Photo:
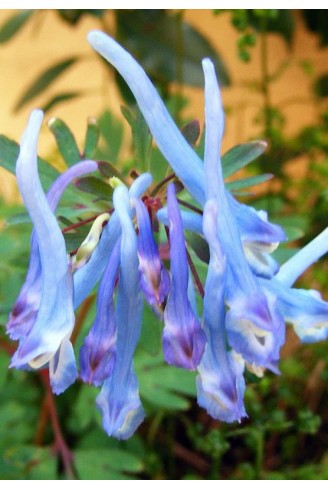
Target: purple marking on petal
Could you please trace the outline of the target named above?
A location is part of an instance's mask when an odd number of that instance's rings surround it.
[[[97,398],[97,405],[103,414],[103,426],[108,435],[121,439],[126,439],[132,435],[144,418],[144,411],[139,397],[138,382],[134,371],[133,358],[136,346],[140,336],[143,306],[139,284],[139,278],[137,248],[137,238],[132,221],[128,190],[123,185],[116,188],[113,195],[114,206],[122,229],[121,248],[121,262],[116,309],[117,339],[117,349],[116,362],[112,374],[104,383],[101,392]]]
[[[31,240],[31,244],[30,261],[25,281],[21,289],[9,318],[7,325],[7,334],[14,340],[18,340],[25,337],[31,329],[36,319],[41,300],[42,280],[42,272],[37,237],[34,230],[32,231]],[[87,160],[76,164],[60,175],[52,185],[47,193],[47,199],[51,210],[55,211],[61,197],[67,186],[76,178],[80,176],[97,170],[99,165],[94,161]]]
[[[198,368],[199,374],[196,381],[197,385],[197,396],[198,404],[205,409],[214,418],[227,422],[240,421],[246,414],[243,402],[243,397],[245,389],[245,383],[243,377],[243,362],[231,353],[227,353],[226,346],[225,315],[224,296],[226,284],[226,260],[217,236],[217,219],[218,207],[215,199],[207,201],[204,210],[204,234],[209,244],[210,250],[210,259],[205,286],[204,307],[204,327],[208,340],[202,360]]]
[[[135,208],[136,212],[139,231],[138,240],[138,253],[139,261],[140,283],[142,289],[149,304],[155,306],[161,306],[168,294],[170,283],[169,276],[161,261],[158,248],[153,236],[149,214],[145,205],[140,199],[133,199],[132,203]]]
[[[206,337],[198,319],[195,315],[190,304],[188,297],[188,266],[181,218],[173,184],[169,184],[168,189],[168,203],[170,242],[171,286],[164,313],[163,348],[165,361],[171,364],[191,370],[196,369],[202,357],[205,347],[206,341]]]
[[[80,361],[81,371],[80,375],[82,380],[87,383],[92,383],[96,386],[101,385],[104,380],[110,376],[114,368],[116,357],[116,325],[114,301],[114,293],[120,262],[120,240],[118,240],[113,249],[99,287],[97,299],[97,311],[95,320],[88,334],[80,351]]]
[[[68,262],[64,238],[60,228],[46,198],[39,179],[37,164],[37,145],[39,133],[43,117],[42,111],[33,111],[22,139],[19,155],[16,166],[16,171],[18,186],[24,202],[34,227],[39,249],[42,271],[42,288],[41,301],[36,320],[28,334],[21,341],[17,350],[12,359],[11,367],[24,367],[27,363],[37,368],[39,364],[49,361],[55,356],[63,341],[70,336],[74,326],[73,289],[72,272]],[[74,359],[73,373],[70,377],[70,383],[76,378],[77,372]],[[63,379],[63,387],[66,388],[66,381]],[[60,384],[60,380],[56,378],[56,383]]]

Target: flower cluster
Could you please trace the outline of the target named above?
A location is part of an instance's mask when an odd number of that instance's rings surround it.
[[[61,393],[79,377],[84,381],[102,387],[96,402],[102,413],[104,428],[108,434],[121,439],[130,438],[144,418],[133,361],[141,330],[143,302],[147,302],[164,324],[162,339],[164,359],[169,364],[189,370],[199,370],[196,381],[198,403],[214,418],[227,422],[240,421],[246,414],[243,398],[245,389],[244,373],[245,368],[261,376],[266,368],[277,374],[280,350],[285,341],[285,323],[291,323],[302,342],[314,342],[328,338],[328,303],[322,300],[318,292],[295,289],[293,285],[304,270],[328,251],[327,229],[280,268],[270,254],[286,237],[282,229],[268,221],[267,215],[237,201],[225,188],[220,157],[224,118],[219,89],[213,65],[207,58],[203,62],[205,85],[205,145],[204,162],[200,159],[173,122],[157,92],[138,63],[112,39],[103,33],[95,31],[89,34],[89,43],[115,67],[127,82],[158,146],[179,180],[200,207],[201,213],[181,211],[173,182],[167,185],[167,202],[157,212],[156,219],[165,226],[168,235],[170,271],[165,268],[153,231],[153,216],[147,205],[147,191],[152,183],[152,175],[145,173],[136,178],[129,189],[120,182],[114,188],[112,213],[99,216],[91,228],[89,235],[73,256],[68,256],[63,236],[54,212],[64,190],[75,179],[98,169],[97,161],[81,161],[59,176],[45,196],[40,183],[37,165],[37,141],[43,117],[42,111],[33,111],[22,139],[16,170],[18,186],[34,227],[31,239],[31,254],[28,272],[7,324],[8,335],[19,343],[10,366],[22,369],[35,369],[48,366],[53,393]],[[208,243],[209,259],[204,289],[202,317],[197,312],[195,289],[183,230],[196,232]],[[96,316],[79,352],[79,373],[71,340],[74,327],[74,311],[90,293],[99,281]]]

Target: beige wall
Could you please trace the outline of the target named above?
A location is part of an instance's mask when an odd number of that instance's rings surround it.
[[[108,103],[118,114],[119,106],[114,85],[110,91],[104,70],[91,51],[86,40],[86,33],[93,28],[101,28],[100,22],[93,18],[82,19],[77,28],[72,28],[59,20],[53,11],[42,11],[10,42],[0,46],[0,98],[1,102],[0,121],[0,132],[19,140],[29,113],[36,105],[35,100],[17,114],[11,112],[17,99],[27,86],[43,69],[65,57],[75,55],[81,57],[81,62],[66,73],[46,95],[36,100],[41,105],[50,95],[63,91],[79,90],[87,94],[77,100],[57,106],[47,117],[56,116],[64,119],[73,130],[79,141],[83,141],[86,118],[91,115],[97,115]],[[257,130],[253,123],[254,117],[262,103],[262,96],[245,88],[245,82],[260,79],[260,55],[258,46],[252,50],[252,61],[247,64],[240,62],[236,56],[236,41],[237,35],[229,22],[226,14],[215,18],[209,10],[187,10],[184,17],[209,38],[221,54],[229,70],[235,86],[223,90],[224,105],[229,109],[224,147],[226,149],[255,135]],[[279,36],[271,35],[268,40],[270,70],[275,71],[284,60],[289,59],[289,66],[281,77],[272,87],[272,102],[281,104],[293,99],[306,100],[310,95],[310,80],[300,67],[300,62],[305,59],[313,61],[316,74],[327,71],[327,50],[317,50],[315,37],[307,32],[299,18],[293,50],[289,52],[286,46]],[[315,105],[299,103],[286,104],[284,111],[288,118],[288,131],[293,131],[314,119],[316,110]],[[192,98],[187,114],[203,120],[203,95],[201,89],[185,89],[185,94]],[[51,136],[44,128],[39,149],[44,156],[53,148]],[[4,197],[9,198],[11,194],[11,184],[7,175],[5,179],[1,178],[1,192]],[[0,24],[9,17],[13,11],[0,9]],[[110,14],[107,21],[111,22]]]

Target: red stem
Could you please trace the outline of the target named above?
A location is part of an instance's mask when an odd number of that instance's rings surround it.
[[[45,387],[46,391],[46,401],[47,407],[51,422],[54,435],[54,450],[59,456],[61,460],[66,474],[69,479],[75,479],[76,477],[75,472],[73,468],[73,456],[71,451],[67,445],[62,432],[60,425],[53,393],[52,392],[49,379],[48,371],[42,369],[39,373]]]

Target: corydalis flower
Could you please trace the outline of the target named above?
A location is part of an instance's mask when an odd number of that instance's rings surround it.
[[[139,285],[138,257],[137,252],[137,238],[132,221],[129,196],[127,188],[122,185],[115,189],[113,196],[114,205],[121,227],[122,232],[120,254],[120,268],[116,312],[117,337],[116,350],[116,362],[112,373],[105,381],[101,391],[97,398],[97,404],[103,415],[103,426],[107,433],[119,439],[126,439],[132,435],[144,418],[144,411],[140,401],[137,380],[133,365],[134,352],[140,335],[142,315],[142,300]]]
[[[98,52],[114,66],[125,80],[135,97],[141,111],[159,148],[179,178],[191,194],[201,205],[205,205],[205,180],[203,163],[195,152],[187,142],[173,121],[159,95],[144,71],[128,52],[123,49],[117,42],[104,33],[97,31],[93,31],[88,34],[88,39],[93,48]],[[260,245],[276,243],[286,238],[281,228],[268,222],[252,208],[236,201],[227,190],[227,197],[238,225],[241,230],[241,236],[248,237],[248,241],[258,241],[257,256]],[[260,256],[262,264],[257,264],[257,268],[262,271],[263,275],[272,276],[273,272],[270,268],[274,263],[270,262],[265,268],[263,264],[263,258]],[[252,254],[252,263],[256,261],[256,255]],[[266,247],[264,254],[268,251]]]
[[[224,116],[219,89],[216,78],[213,63],[209,60],[204,60],[203,65],[205,80],[205,119],[206,123],[204,164],[206,192],[207,197],[216,201],[218,210],[217,216],[217,236],[227,260],[227,286],[225,296],[225,300],[229,308],[226,317],[226,325],[229,343],[237,353],[241,354],[246,361],[275,370],[280,348],[284,341],[284,322],[277,310],[274,296],[261,289],[259,282],[250,269],[245,257],[236,220],[231,208],[230,202],[225,191],[220,158],[220,150],[224,124]]]
[[[30,260],[28,270],[25,281],[21,289],[9,318],[7,325],[7,333],[14,341],[25,337],[33,325],[35,321],[41,301],[42,277],[41,263],[36,233],[32,230]],[[62,195],[67,186],[76,178],[95,171],[99,168],[96,161],[86,160],[74,165],[58,177],[52,185],[47,193],[47,198],[51,211],[55,211]]]
[[[292,287],[294,283],[304,271],[328,251],[328,228],[327,228],[284,264],[275,278],[269,281],[263,279],[263,286],[269,290],[276,294],[279,308],[286,322],[292,324],[296,333],[302,342],[310,343],[328,339],[328,302],[322,300],[320,293],[318,291],[297,289]]]
[[[39,368],[49,362],[50,381],[54,392],[59,393],[65,390],[77,377],[77,372],[73,348],[69,339],[74,326],[73,293],[72,273],[68,261],[64,239],[60,228],[46,198],[39,179],[37,165],[37,141],[43,117],[43,112],[37,110],[32,112],[26,129],[22,138],[20,151],[16,166],[16,171],[18,186],[24,202],[34,227],[40,256],[42,275],[41,302],[35,321],[28,333],[21,341],[17,350],[12,359],[11,367],[23,368],[28,364],[33,368]]]
[[[173,184],[169,184],[168,189],[168,202],[169,224],[171,278],[171,287],[164,313],[163,349],[165,360],[170,364],[192,370],[196,369],[202,357],[204,350],[206,341],[206,337],[188,299],[188,277],[189,275],[186,251],[181,218]]]
[[[170,283],[169,276],[161,261],[158,248],[153,236],[150,218],[146,207],[140,199],[132,199],[132,204],[136,211],[139,232],[138,237],[138,249],[140,280],[140,285],[148,303],[153,306],[158,313],[161,314],[161,308],[164,301],[168,294]]]
[[[74,273],[74,306],[76,309],[90,293],[101,277],[108,262],[108,258],[112,251],[114,246],[121,234],[121,227],[117,212],[115,210],[106,226],[104,227],[98,244],[87,263]],[[144,173],[139,176],[132,184],[129,190],[129,194],[130,198],[139,198],[148,188],[151,184],[153,179],[150,173]],[[133,210],[129,209],[130,215],[133,216]]]
[[[231,352],[227,353],[226,342],[224,294],[226,285],[226,261],[217,237],[217,201],[209,199],[206,204],[204,210],[204,234],[210,246],[210,259],[205,286],[204,307],[204,326],[208,341],[202,360],[198,368],[199,374],[196,381],[197,385],[197,396],[198,404],[205,409],[214,418],[227,422],[240,421],[246,414],[243,402],[243,397],[245,389],[245,384],[243,376],[244,362]]]
[[[92,383],[97,386],[101,385],[111,374],[115,365],[116,355],[116,324],[114,302],[114,294],[120,261],[120,240],[118,240],[113,249],[99,287],[97,299],[97,311],[95,320],[88,335],[85,340],[80,352],[81,379],[85,382]]]

